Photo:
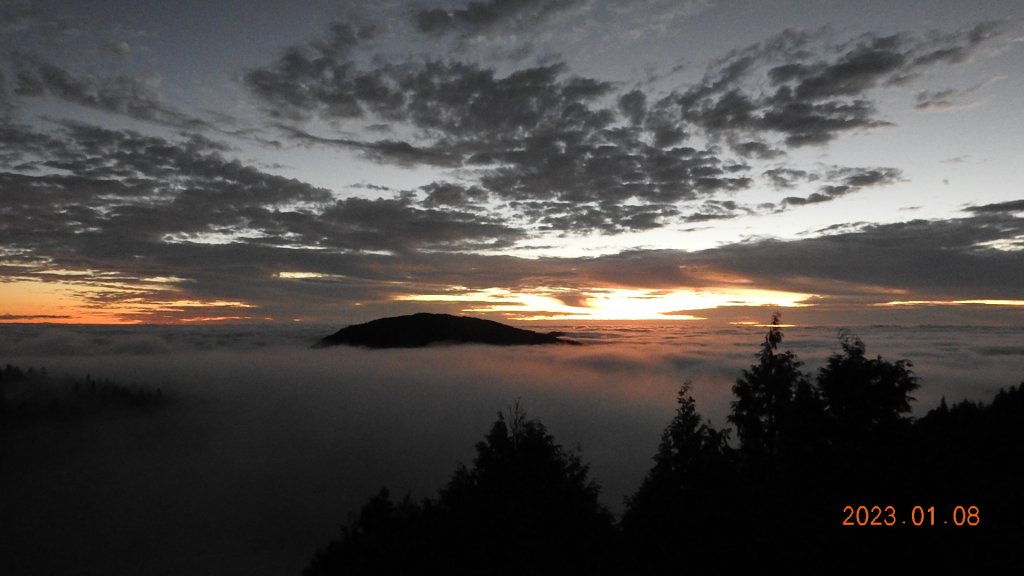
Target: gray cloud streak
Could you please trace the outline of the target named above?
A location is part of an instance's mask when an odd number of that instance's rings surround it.
[[[14,95],[23,98],[34,98],[51,97],[87,107],[179,128],[193,130],[212,128],[210,123],[175,109],[161,101],[150,82],[146,79],[131,75],[103,76],[77,76],[58,65],[40,56],[23,52],[15,52],[12,56],[14,72]]]
[[[469,36],[482,34],[498,27],[507,28],[520,28],[536,25],[559,13],[565,12],[584,4],[584,0],[487,0],[469,2],[465,8],[450,10],[436,8],[417,11],[412,18],[418,31],[432,35],[438,35],[456,32]]]

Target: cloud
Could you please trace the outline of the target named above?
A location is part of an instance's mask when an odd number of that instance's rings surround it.
[[[75,27],[62,19],[46,13],[27,1],[14,0],[3,2],[0,6],[0,33],[12,34],[32,29],[40,30],[45,38],[58,41],[63,38],[74,36],[78,31]]]
[[[9,33],[10,32],[19,31],[39,24],[43,20],[38,10],[26,2],[6,2],[0,6],[0,31]]]
[[[781,289],[828,293],[824,288],[830,282],[845,283],[849,286],[870,285],[906,291],[910,293],[975,299],[996,298],[1020,298],[1014,287],[1024,282],[1024,251],[1002,250],[991,247],[991,242],[1015,238],[1024,233],[1024,219],[1004,214],[982,214],[967,218],[947,220],[915,220],[900,223],[867,225],[855,230],[795,241],[768,240],[728,246],[696,254],[685,259],[725,268],[732,273],[757,279],[755,283]]]
[[[774,168],[764,171],[762,175],[766,177],[776,189],[785,189],[794,187],[798,182],[806,180],[815,179],[817,176],[804,170],[782,167],[784,168]]]
[[[308,49],[314,54],[307,56],[299,49],[291,49],[272,67],[250,71],[245,78],[246,84],[260,100],[274,107],[273,115],[304,118],[317,115],[326,119],[341,120],[374,116],[382,120],[410,122],[419,129],[436,132],[446,138],[486,145],[490,140],[531,133],[546,125],[595,129],[605,127],[612,120],[605,112],[590,110],[586,103],[610,93],[611,83],[577,77],[564,77],[565,65],[555,64],[519,70],[500,78],[493,71],[473,64],[433,61],[422,63],[384,64],[370,70],[360,70],[345,50],[328,52],[317,42]]]
[[[40,56],[23,52],[15,52],[11,57],[14,70],[13,94],[22,98],[34,98],[51,97],[87,107],[179,128],[194,129],[209,127],[209,123],[177,110],[163,103],[155,93],[156,79],[130,75],[106,76],[77,76],[56,64]]]
[[[1024,199],[990,204],[978,206],[970,206],[965,208],[965,210],[978,214],[995,213],[993,214],[1005,213],[1009,214],[1011,213],[1024,212]]]
[[[632,124],[637,125],[642,123],[646,115],[647,107],[646,96],[641,90],[634,90],[620,96],[618,102],[619,107],[624,116],[629,119]]]
[[[561,444],[582,447],[584,459],[601,483],[603,501],[617,510],[646,474],[662,429],[672,416],[676,392],[683,375],[659,349],[656,355],[629,348],[563,352],[474,346],[379,354],[359,349],[305,350],[295,343],[262,346],[250,334],[212,333],[203,338],[214,344],[213,349],[144,353],[4,357],[25,367],[44,364],[50,374],[112,379],[121,384],[160,387],[167,407],[133,418],[88,419],[76,424],[73,438],[56,426],[37,426],[29,441],[6,449],[3,501],[7,521],[0,528],[6,543],[36,543],[53,537],[52,521],[78,535],[68,543],[68,555],[47,554],[36,546],[21,546],[5,562],[30,564],[55,573],[75,572],[88,557],[90,569],[115,574],[124,564],[154,566],[157,573],[242,572],[255,575],[301,572],[318,545],[334,537],[340,523],[383,486],[416,499],[434,494],[450,478],[459,461],[468,462],[496,415],[518,399],[532,417],[541,419]],[[717,426],[726,422],[718,413],[727,403],[729,381],[710,363],[696,358],[685,375],[700,381],[694,388],[704,415],[714,414]],[[83,340],[109,340],[93,348],[105,352],[141,346],[142,338],[178,343],[202,329],[186,331],[134,330],[84,332]],[[628,366],[632,385],[621,386]],[[615,361],[620,370],[602,369]]]
[[[102,53],[117,59],[127,59],[133,54],[133,46],[126,39],[110,39],[100,43],[98,49]]]
[[[306,48],[293,47],[288,49],[273,67],[252,70],[245,74],[244,82],[251,92],[266,104],[266,109],[272,116],[295,118],[307,117],[319,108],[327,116],[343,118],[359,117],[364,113],[359,103],[360,96],[371,99],[393,93],[372,74],[356,74],[349,57],[358,43],[373,38],[375,30],[371,27],[361,27],[345,22],[331,23],[326,39],[313,42]]]
[[[422,204],[427,207],[451,206],[466,209],[480,208],[488,199],[488,192],[476,186],[467,187],[447,182],[435,182],[420,188],[427,194]]]
[[[889,301],[897,290],[931,299],[1017,298],[1012,287],[1024,284],[1022,252],[999,248],[1024,236],[1020,201],[967,207],[968,218],[835,228],[822,236],[793,241],[751,240],[704,251],[638,250],[594,258],[518,258],[490,253],[528,238],[530,231],[649,229],[670,221],[703,222],[750,213],[753,208],[713,195],[721,190],[745,188],[746,167],[726,164],[711,152],[682,147],[666,151],[650,146],[627,153],[615,146],[566,149],[535,139],[520,163],[508,163],[474,183],[434,182],[419,189],[377,198],[339,197],[331,191],[268,173],[226,157],[224,145],[200,136],[175,140],[66,122],[50,134],[8,123],[0,131],[0,183],[5,191],[1,232],[4,278],[77,287],[77,297],[100,310],[132,305],[125,318],[173,320],[198,315],[193,305],[221,316],[280,316],[319,314],[343,304],[367,303],[364,314],[413,310],[415,303],[395,304],[398,295],[437,293],[458,285],[474,291],[492,288],[582,290],[604,287],[665,288],[760,287],[819,295],[837,301]],[[787,186],[815,182],[826,200],[901,178],[896,169],[831,167],[809,172],[778,168],[763,174]],[[664,189],[631,183],[632,174],[662,174]],[[544,196],[528,190],[531,176],[553,183]],[[632,128],[606,134],[612,141],[629,142]],[[492,206],[496,195],[515,216],[512,220]],[[304,273],[296,277],[278,276],[282,272]],[[550,165],[539,150],[551,151]]]
[[[685,217],[685,221],[689,223],[732,218],[738,215],[752,213],[751,209],[741,206],[736,201],[720,201],[708,200],[700,207],[698,212],[691,213]]]
[[[774,159],[785,155],[783,151],[773,147],[764,142],[758,141],[745,141],[731,144],[731,147],[739,154],[744,157],[754,157],[762,159]]]
[[[595,229],[610,232],[651,228],[663,225],[679,212],[678,203],[712,198],[719,194],[747,188],[752,182],[743,169],[738,173],[712,150],[698,150],[689,147],[661,148],[635,141],[635,134],[627,132],[607,133],[608,143],[579,142],[563,143],[550,137],[538,137],[526,142],[526,147],[497,159],[505,165],[483,175],[480,183],[497,197],[508,201],[515,212],[523,214],[527,220],[552,229],[571,231]]]
[[[316,228],[320,233],[319,237],[307,237],[319,244],[349,249],[382,250],[405,252],[416,249],[476,250],[510,246],[513,241],[524,237],[523,232],[502,224],[501,220],[473,213],[454,210],[424,209],[416,208],[409,198],[368,200],[359,198],[348,198],[337,202],[317,216]]]
[[[702,81],[655,99],[639,88],[623,91],[612,81],[573,75],[565,63],[556,61],[501,73],[478,62],[459,60],[457,52],[431,57],[365,56],[394,31],[341,22],[332,24],[325,38],[287,49],[275,63],[248,71],[244,83],[292,142],[349,148],[372,160],[404,166],[424,165],[459,171],[459,180],[479,189],[520,227],[567,233],[614,233],[655,228],[676,222],[728,217],[750,211],[704,210],[703,205],[730,201],[727,195],[750,188],[756,182],[748,160],[783,162],[763,173],[774,187],[792,188],[798,181],[784,178],[804,171],[801,182],[824,181],[819,189],[805,196],[789,196],[779,205],[792,207],[831,200],[871,186],[895,182],[900,176],[894,168],[848,168],[860,175],[817,174],[808,168],[785,165],[786,148],[824,144],[846,132],[891,125],[878,114],[870,93],[877,88],[906,84],[931,66],[964,62],[1000,29],[990,22],[964,30],[920,36],[904,33],[885,36],[867,34],[847,43],[830,44],[828,31],[804,32],[788,30],[768,40],[737,51],[710,66]],[[461,26],[502,26],[568,10],[574,3],[525,0],[512,2],[476,2],[464,10],[432,9],[412,14],[421,31],[440,35]],[[361,125],[386,126],[405,137],[383,140],[315,134],[299,125],[317,118],[338,129],[357,129]]]
[[[832,168],[821,177],[832,182],[823,185],[814,193],[806,197],[789,196],[782,200],[782,206],[804,205],[830,201],[853,193],[865,188],[890,184],[899,180],[902,175],[901,171],[893,168]],[[792,187],[794,180],[805,179],[818,179],[818,177],[799,171],[776,169],[766,173],[775,185],[782,188]]]
[[[921,38],[907,34],[881,36],[869,34],[847,44],[821,47],[822,30],[814,34],[789,30],[766,41],[741,50],[710,67],[702,82],[677,95],[683,116],[712,136],[725,132],[766,136],[779,135],[789,147],[824,144],[836,138],[841,133],[890,125],[889,121],[879,118],[868,93],[879,87],[907,84],[927,68],[941,63],[954,64],[967,60],[983,43],[999,34],[1002,26],[994,21],[951,33],[937,33]]]
[[[996,76],[988,80],[962,89],[948,88],[936,90],[924,90],[917,93],[915,97],[915,108],[921,110],[956,110],[966,108],[976,104],[977,100],[972,101],[967,98],[980,91],[990,84],[1005,80],[1006,76]]]
[[[249,72],[247,83],[261,100],[287,110],[277,114],[297,119],[317,115],[330,120],[377,118],[410,124],[427,137],[422,143],[320,137],[284,124],[280,127],[297,141],[353,148],[374,159],[403,165],[424,164],[445,167],[478,167],[478,187],[510,211],[521,224],[543,230],[616,232],[654,228],[678,212],[676,203],[741,189],[751,184],[749,177],[731,170],[713,151],[674,146],[686,136],[660,105],[647,112],[642,93],[636,92],[622,96],[619,110],[601,107],[598,102],[614,93],[611,83],[567,75],[564,63],[517,70],[503,77],[476,65],[453,62],[386,64],[360,72],[346,42],[344,50],[325,51],[323,43],[313,43],[307,49],[290,49],[274,66]],[[616,127],[620,112],[642,126]]]
[[[68,315],[43,315],[35,314],[31,315],[11,314],[0,314],[0,320],[7,321],[14,321],[16,322],[29,320],[33,321],[46,320],[62,320],[72,318]]]
[[[485,0],[469,2],[465,8],[450,10],[436,8],[417,11],[412,16],[415,27],[422,33],[433,35],[441,35],[455,32],[470,36],[486,33],[496,28],[515,29],[538,25],[553,16],[585,4],[584,0]]]
[[[464,285],[471,289],[493,286],[563,286],[569,289],[585,290],[600,286],[654,290],[709,287],[760,288],[815,294],[834,304],[855,305],[892,300],[894,294],[922,294],[934,299],[1019,299],[1017,288],[1024,280],[1024,251],[998,249],[992,243],[1020,236],[1024,230],[1024,218],[1004,213],[986,213],[965,218],[946,220],[915,220],[891,224],[865,224],[837,227],[810,238],[791,240],[764,239],[739,242],[701,251],[637,249],[593,258],[553,258],[537,260],[497,259],[490,265],[479,262],[471,266],[492,271],[477,280],[458,282],[454,277],[423,275],[423,279]]]
[[[518,399],[531,417],[539,418],[560,444],[580,447],[605,503],[618,512],[648,471],[662,431],[672,417],[679,384],[690,378],[699,411],[717,427],[726,425],[733,380],[753,359],[764,328],[633,330],[618,327],[586,334],[592,346],[537,349],[470,346],[421,350],[304,349],[307,330],[171,327],[87,328],[71,332],[73,347],[53,349],[66,329],[16,327],[21,346],[9,347],[12,326],[3,326],[4,362],[70,375],[161,389],[168,401],[159,411],[77,422],[37,427],[5,445],[2,501],[6,515],[0,533],[11,548],[4,562],[33,565],[48,573],[75,573],[86,563],[99,573],[119,573],[125,565],[154,567],[154,573],[244,573],[258,576],[302,571],[317,545],[337,536],[338,525],[383,486],[416,499],[432,495],[450,478],[458,462],[468,462],[496,415]],[[902,329],[870,327],[859,333],[871,354],[910,359],[922,380],[915,415],[937,406],[940,398],[989,402],[998,387],[1019,383],[1020,352],[1004,346],[1007,332],[919,327]],[[838,346],[834,327],[787,329],[784,345],[815,371]],[[58,555],[38,543],[53,540],[55,524],[71,535]]]
[[[416,309],[419,304],[394,302],[399,295],[439,293],[459,285],[470,291],[497,288],[581,293],[594,287],[660,289],[724,287],[759,287],[820,295],[832,303],[890,301],[894,294],[913,294],[920,299],[1018,298],[1012,288],[1024,284],[1024,252],[998,248],[1024,234],[1020,201],[969,207],[967,218],[834,228],[822,236],[790,241],[752,240],[697,252],[674,250],[636,250],[592,258],[521,258],[487,253],[527,238],[526,232],[487,208],[491,193],[488,188],[437,181],[419,190],[387,198],[338,198],[329,191],[267,173],[226,158],[217,143],[198,138],[176,141],[67,123],[55,137],[12,125],[1,133],[3,157],[18,162],[0,174],[5,193],[0,241],[6,247],[4,277],[79,286],[82,298],[103,310],[130,302],[139,309],[124,317],[171,320],[197,314],[173,301],[205,303],[203,310],[223,316],[238,315],[240,309],[223,303],[239,302],[254,306],[242,314],[279,317],[319,315],[345,304],[367,303],[360,313],[370,317]],[[667,217],[696,223],[749,212],[738,202],[708,198],[683,213],[672,205],[610,203],[604,208],[578,203],[562,207],[557,199],[516,201],[512,208],[552,230],[596,228],[622,222],[639,229],[658,225]],[[900,174],[887,168],[824,168],[823,192],[884,184]],[[806,174],[774,172],[769,177],[808,179]],[[439,305],[442,310],[457,311],[459,305]],[[174,276],[165,283],[146,279]]]
[[[233,236],[268,245],[297,245],[355,250],[408,250],[415,247],[455,246],[463,240],[479,248],[478,239],[515,239],[520,233],[486,217],[459,212],[415,208],[410,199],[335,199],[330,192],[297,181],[267,174],[220,155],[220,149],[200,138],[178,143],[130,132],[114,131],[73,124],[66,126],[61,139],[52,139],[39,158],[27,158],[21,149],[21,171],[2,173],[8,192],[7,212],[26,223],[9,225],[4,234],[11,246],[30,245],[41,235],[73,243],[104,242],[111,238],[134,242],[186,241],[210,234]],[[32,136],[32,132],[13,130],[6,145],[15,147]],[[30,169],[43,170],[44,174],[28,175]]]
[[[354,198],[274,174],[230,157],[231,149],[206,137],[163,138],[60,121],[51,129],[0,121],[0,185],[4,188],[3,274],[57,284],[75,284],[95,306],[132,302],[160,302],[162,319],[192,314],[174,301],[202,302],[227,317],[233,301],[254,305],[253,314],[281,315],[357,303],[376,311],[392,306],[395,295],[451,289],[559,287],[575,293],[598,286],[707,286],[720,282],[780,286],[831,297],[863,296],[868,290],[948,290],[974,299],[987,281],[1019,280],[998,267],[1018,264],[1007,243],[1020,242],[1015,204],[970,207],[965,219],[829,231],[828,237],[792,241],[747,240],[706,252],[632,251],[600,258],[530,259],[496,255],[530,238],[577,234],[619,234],[793,209],[897,182],[904,176],[897,168],[797,164],[791,148],[826,143],[847,132],[887,125],[875,107],[874,90],[906,86],[935,66],[967,62],[999,29],[988,24],[950,33],[870,35],[836,43],[829,32],[787,32],[714,62],[700,80],[671,92],[576,73],[562,58],[495,63],[431,45],[422,53],[403,53],[407,21],[380,26],[336,21],[317,39],[285,49],[266,65],[247,70],[240,80],[264,113],[267,129],[291,145],[341,148],[381,164],[421,168],[428,177],[405,191],[364,185]],[[1,80],[10,99],[55,99],[164,126],[213,133],[220,129],[164,103],[155,77],[82,74],[39,55],[15,51]],[[436,20],[425,29],[441,46],[472,34],[537,26],[577,9],[598,10],[587,2],[477,1],[460,8],[411,15]],[[903,276],[920,267],[915,259],[950,258],[977,279],[949,280],[923,271],[919,280]],[[778,201],[747,205],[749,193],[766,184],[781,191]],[[899,231],[914,239],[905,260],[886,244],[902,242]],[[846,257],[852,261],[849,273],[827,270]],[[145,281],[150,277],[174,277],[168,284]],[[103,286],[106,297],[84,290]],[[859,254],[877,256],[886,269]],[[952,245],[959,234],[971,242]],[[35,260],[13,262],[27,253]]]
[[[318,145],[333,146],[355,150],[365,158],[372,161],[402,166],[411,166],[425,164],[446,167],[461,166],[461,159],[443,146],[419,147],[404,141],[386,139],[373,141],[364,141],[348,138],[334,138],[317,136],[295,127],[279,124],[275,126],[293,140],[309,145]]]
[[[0,132],[0,157],[10,161],[0,171],[0,184],[6,190],[0,239],[5,247],[5,262],[19,254],[32,254],[31,263],[3,268],[7,277],[81,286],[83,297],[99,306],[129,303],[169,303],[193,297],[209,303],[207,310],[218,310],[216,302],[252,298],[271,301],[284,284],[272,279],[275,272],[303,267],[328,274],[351,274],[352,294],[366,293],[365,279],[397,280],[405,275],[396,269],[372,273],[373,259],[359,259],[360,254],[408,254],[423,250],[465,251],[508,247],[525,234],[494,216],[436,201],[432,207],[418,206],[410,194],[391,198],[337,198],[331,192],[296,180],[275,176],[223,156],[219,144],[199,137],[177,141],[68,122],[53,137],[25,127],[11,126]],[[180,280],[155,286],[144,278],[175,275]],[[268,288],[237,286],[248,278]],[[54,270],[73,272],[72,276],[50,273]],[[156,308],[176,308],[170,303]]]
[[[927,90],[919,92],[916,96],[916,101],[915,108],[922,109],[948,109],[957,106],[952,98],[959,94],[959,91],[952,89],[944,89],[942,90]]]

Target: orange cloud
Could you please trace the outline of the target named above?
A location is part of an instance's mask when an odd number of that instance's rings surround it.
[[[91,324],[112,324],[167,323],[204,321],[245,320],[249,317],[223,313],[225,309],[235,310],[254,307],[244,302],[221,300],[203,300],[184,298],[175,290],[166,286],[168,279],[152,279],[148,282],[136,285],[123,282],[92,284],[86,282],[21,280],[0,283],[0,322]],[[206,310],[208,315],[196,314],[198,310]],[[152,284],[163,285],[155,288]]]

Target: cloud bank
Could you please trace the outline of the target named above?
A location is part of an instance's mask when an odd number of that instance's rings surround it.
[[[0,557],[0,566],[14,573],[22,561],[35,569],[60,573],[88,568],[108,574],[127,573],[178,574],[209,570],[219,573],[276,574],[301,571],[317,546],[331,538],[350,513],[385,485],[396,495],[431,496],[450,477],[458,461],[467,462],[497,413],[519,400],[531,416],[540,418],[562,445],[580,447],[607,504],[617,512],[649,468],[662,430],[672,417],[679,384],[690,378],[699,411],[719,427],[725,426],[735,377],[752,362],[764,328],[737,326],[722,330],[622,324],[584,328],[573,336],[590,344],[578,347],[511,347],[463,346],[414,350],[306,349],[306,330],[237,331],[227,328],[134,327],[116,328],[2,327],[0,352],[8,363],[47,368],[51,375],[69,374],[161,388],[167,400],[162,411],[5,431],[0,440],[6,468],[0,479],[0,509],[10,521],[0,524],[0,534],[14,553]],[[927,410],[945,398],[989,401],[998,388],[1019,383],[1021,354],[1020,329],[862,327],[857,329],[871,353],[892,360],[909,357],[922,381],[914,410]],[[784,343],[814,372],[839,345],[835,329],[787,328]]]

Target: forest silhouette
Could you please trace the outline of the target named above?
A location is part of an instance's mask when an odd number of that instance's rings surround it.
[[[116,410],[126,410],[135,411],[156,409],[165,404],[166,399],[161,388],[152,389],[135,384],[127,385],[118,383],[106,378],[94,379],[90,374],[83,378],[58,378],[49,374],[45,368],[27,368],[6,364],[0,371],[0,435],[6,429],[33,425],[41,422],[74,420]]]
[[[911,418],[912,394],[920,385],[909,361],[869,357],[864,342],[849,332],[840,332],[839,348],[815,374],[806,373],[795,353],[782,350],[783,333],[776,314],[752,363],[735,382],[729,429],[716,429],[699,414],[689,380],[680,386],[675,415],[664,430],[651,467],[618,520],[599,502],[599,486],[578,454],[559,445],[540,421],[528,418],[518,403],[498,417],[477,447],[471,468],[460,464],[436,498],[394,500],[386,488],[370,499],[330,543],[318,550],[303,575],[350,574],[675,574],[699,568],[728,570],[780,567],[791,573],[889,573],[963,567],[974,573],[1017,573],[1024,564],[1018,546],[1024,536],[1024,471],[1024,383],[999,392],[988,405],[963,401],[950,406],[945,401],[921,418]]]

